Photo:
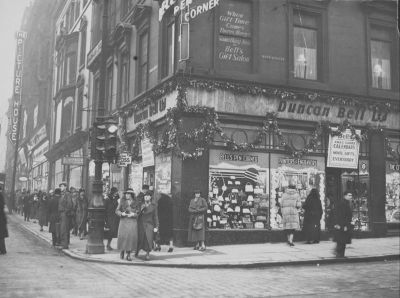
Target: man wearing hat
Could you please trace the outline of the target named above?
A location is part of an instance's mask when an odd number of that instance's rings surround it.
[[[117,187],[112,187],[109,194],[106,198],[104,202],[105,212],[105,230],[108,232],[104,234],[104,238],[107,239],[107,250],[113,250],[111,244],[112,238],[118,238],[119,217],[116,213],[116,210],[118,206],[118,202],[119,196]]]
[[[145,184],[142,187],[142,191],[138,194],[137,199],[138,197],[138,201],[141,205],[141,203],[144,203],[144,196],[148,193],[149,193],[150,190],[149,185]]]
[[[62,181],[59,185],[61,191],[61,195],[59,203],[58,210],[60,214],[61,224],[60,228],[61,244],[63,249],[67,249],[70,242],[70,237],[69,232],[71,227],[72,219],[74,208],[73,202],[70,194],[67,190],[67,183]]]

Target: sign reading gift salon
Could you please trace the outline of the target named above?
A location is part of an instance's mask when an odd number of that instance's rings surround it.
[[[356,139],[354,137],[349,129],[348,129],[340,135],[336,136],[329,135],[329,139],[328,156],[327,167],[338,168],[358,169],[359,147],[359,141]],[[359,129],[355,133],[360,134]]]

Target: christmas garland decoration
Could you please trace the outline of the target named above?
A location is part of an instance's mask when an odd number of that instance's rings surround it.
[[[367,107],[371,109],[387,110],[393,107],[388,103],[383,105],[353,98],[341,98],[333,96],[327,96],[316,93],[297,93],[277,88],[265,88],[234,83],[181,78],[177,76],[151,92],[145,100],[133,105],[127,110],[119,114],[125,116],[131,116],[134,110],[143,108],[163,96],[176,90],[178,91],[176,106],[167,110],[166,119],[166,130],[160,133],[150,120],[143,124],[139,124],[133,133],[133,142],[132,146],[133,160],[137,160],[139,156],[139,148],[141,140],[145,137],[149,139],[153,146],[153,150],[155,154],[170,152],[173,148],[175,153],[183,159],[196,159],[202,156],[204,152],[214,142],[215,136],[219,136],[225,144],[228,150],[237,151],[252,151],[261,145],[265,133],[272,133],[277,136],[286,153],[295,158],[300,158],[304,155],[317,149],[321,144],[321,137],[326,126],[328,129],[328,133],[335,136],[340,136],[349,128],[353,138],[360,142],[367,139],[369,125],[362,131],[361,135],[357,134],[355,129],[348,120],[343,121],[335,131],[327,124],[317,123],[311,138],[302,150],[295,150],[289,145],[278,125],[277,113],[267,113],[254,141],[250,143],[237,143],[223,132],[217,114],[213,108],[201,106],[189,106],[187,102],[187,88],[191,87],[205,90],[209,92],[219,89],[228,90],[234,93],[247,94],[258,96],[274,96],[283,99],[300,99],[312,101],[317,100],[335,104]],[[182,132],[182,118],[186,115],[193,115],[204,119],[199,127],[188,132]],[[183,150],[182,145],[190,143],[196,147],[190,152]]]
[[[400,156],[391,146],[390,140],[387,138],[385,138],[385,142],[386,154],[395,160],[400,163]]]
[[[360,135],[356,133],[356,130],[354,126],[352,126],[350,122],[346,119],[338,126],[337,130],[332,129],[334,128],[329,127],[329,133],[333,136],[342,136],[343,134],[346,130],[350,130],[351,132],[351,139],[355,139],[359,142],[361,142],[367,140],[369,131],[370,130],[370,126],[368,125],[362,130]]]

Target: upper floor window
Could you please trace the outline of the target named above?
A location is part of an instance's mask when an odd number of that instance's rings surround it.
[[[140,93],[146,90],[147,89],[148,79],[148,32],[147,30],[141,33],[139,37],[139,50],[138,55],[139,59],[138,74],[138,93]]]
[[[107,69],[106,78],[106,98],[108,105],[107,104],[109,111],[112,111],[116,109],[116,99],[113,95],[113,68],[111,64]]]
[[[120,59],[121,63],[119,64],[118,85],[118,90],[119,102],[121,105],[126,103],[128,102],[129,94],[129,57],[128,50],[120,55]]]
[[[162,77],[164,77],[172,75],[174,71],[175,59],[175,19],[172,15],[171,17],[165,17],[164,21],[166,25],[164,31],[165,38],[164,39],[164,44],[162,53],[164,62],[163,65],[162,73]]]
[[[370,33],[370,44],[372,79],[372,87],[380,89],[392,89],[392,83],[391,85],[392,78],[391,74],[392,52],[391,50],[392,46],[392,37],[390,31],[380,27],[372,26]]]
[[[65,74],[64,78],[65,80],[65,84],[68,85],[72,84],[74,83],[76,79],[76,75],[77,71],[76,69],[77,65],[76,52],[70,52],[72,53],[68,53],[66,57]]]
[[[320,59],[319,39],[320,17],[316,14],[306,13],[300,10],[293,10],[293,53],[294,77],[297,78],[312,80],[318,80],[319,72],[318,68]]]
[[[64,100],[62,108],[61,125],[61,137],[62,139],[72,135],[72,127],[73,123],[72,119],[73,119],[73,97],[69,97]]]
[[[84,111],[83,104],[84,89],[84,85],[83,84],[78,88],[77,105],[77,109],[76,116],[77,114],[76,123],[76,128],[82,128],[82,115]]]
[[[81,35],[80,52],[80,67],[82,67],[85,65],[86,51],[86,47],[87,31],[87,27],[85,26],[81,31]]]

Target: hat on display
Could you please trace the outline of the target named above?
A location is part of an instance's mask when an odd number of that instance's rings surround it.
[[[221,196],[219,196],[218,199],[218,201],[223,202],[224,200],[225,199]]]
[[[214,211],[219,212],[221,211],[221,207],[218,205],[214,205]]]
[[[249,195],[247,199],[248,202],[253,202],[254,200],[253,195]]]
[[[207,222],[211,223],[212,221],[213,220],[209,217],[207,217]]]
[[[232,213],[235,211],[230,207],[228,207],[227,210],[228,213]]]
[[[238,206],[235,207],[235,212],[238,213],[240,213],[240,207]]]

